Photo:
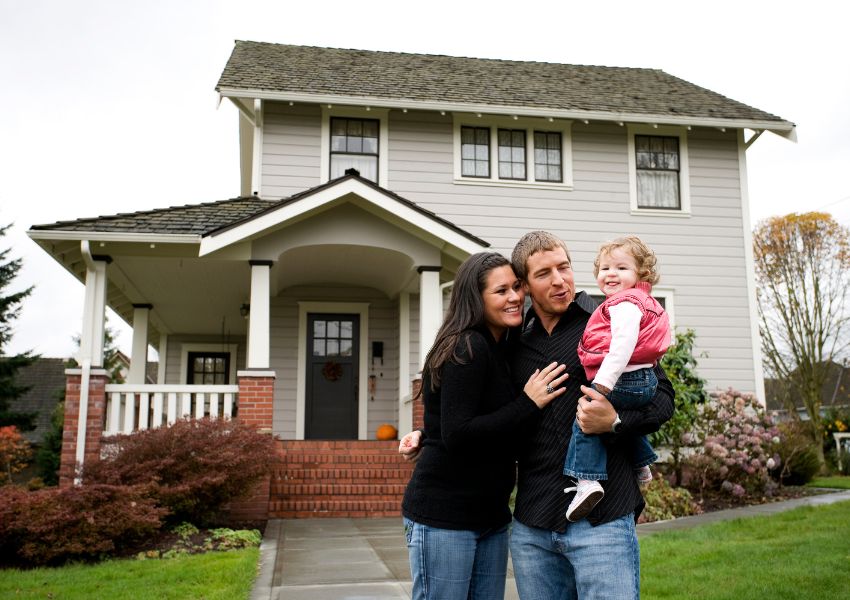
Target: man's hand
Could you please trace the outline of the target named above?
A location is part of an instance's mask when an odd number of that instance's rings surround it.
[[[617,414],[614,408],[605,396],[593,389],[582,385],[581,390],[585,395],[578,400],[577,421],[583,433],[588,434],[594,434],[609,433]]]
[[[399,452],[406,461],[415,462],[419,457],[421,449],[420,444],[422,433],[419,429],[406,434],[400,441],[399,448]]]

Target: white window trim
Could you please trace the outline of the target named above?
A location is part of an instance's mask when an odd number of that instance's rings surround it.
[[[389,188],[388,169],[388,117],[389,109],[383,108],[368,108],[341,106],[334,106],[322,105],[321,135],[321,153],[320,170],[321,184],[330,180],[330,117],[365,119],[371,119],[379,121],[378,178],[378,185],[384,188]]]
[[[464,113],[453,113],[454,179],[454,184],[542,189],[573,190],[571,127],[573,121],[559,120],[546,120],[527,118],[502,117]],[[472,177],[462,176],[461,151],[461,130],[462,126],[477,127],[485,127],[490,129],[490,178]],[[526,130],[526,166],[527,180],[499,179],[498,174],[498,129]],[[561,151],[563,182],[534,181],[534,131],[561,133],[562,146]]]
[[[629,124],[628,129],[628,158],[631,214],[638,215],[660,215],[674,217],[689,217],[691,212],[689,173],[688,144],[687,128],[681,127],[675,127],[636,125]],[[643,135],[677,137],[679,141],[679,160],[680,166],[679,175],[680,209],[638,208],[635,145],[635,135]]]
[[[675,313],[675,288],[670,286],[653,286],[651,294],[655,299],[664,299],[664,310],[668,315],[671,331],[671,344],[675,339],[676,322]],[[596,285],[589,286],[585,285],[576,285],[576,292],[583,291],[590,295],[602,295],[602,293]]]
[[[226,352],[230,354],[229,379],[229,385],[237,385],[237,368],[236,364],[238,344],[198,343],[185,343],[181,345],[181,363],[179,379],[181,384],[187,384],[188,356],[189,352]]]
[[[368,440],[368,355],[369,303],[307,302],[298,302],[299,307],[298,328],[298,350],[296,365],[296,440],[305,440],[306,399],[306,364],[307,342],[307,325],[309,313],[328,313],[359,314],[359,334],[358,440]]]

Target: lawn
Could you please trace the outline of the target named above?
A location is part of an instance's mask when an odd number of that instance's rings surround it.
[[[850,489],[850,476],[833,476],[829,477],[822,477],[816,478],[807,484],[808,486],[813,487],[835,488],[842,489]]]
[[[0,571],[0,598],[30,599],[81,600],[104,598],[111,600],[216,600],[247,599],[256,575],[259,552],[258,547],[238,550],[181,556],[169,559],[135,560],[113,560],[93,565],[74,565],[58,568],[42,568],[24,571],[10,570]]]
[[[850,580],[846,577],[850,569],[850,501],[819,507],[803,507],[773,516],[742,519],[695,528],[690,530],[657,534],[641,540],[642,597],[650,599],[715,600],[784,600],[850,598]]]

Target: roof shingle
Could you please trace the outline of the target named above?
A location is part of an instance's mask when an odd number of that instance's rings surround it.
[[[235,89],[304,94],[462,104],[482,104],[497,107],[525,107],[583,112],[749,120],[786,122],[779,117],[728,98],[656,69],[591,66],[457,57],[300,46],[243,41],[237,41],[216,88],[220,91]]]

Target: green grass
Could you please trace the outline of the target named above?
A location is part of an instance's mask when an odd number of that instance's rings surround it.
[[[113,560],[93,565],[74,565],[57,568],[43,568],[25,571],[13,570],[0,571],[0,598],[74,600],[108,599],[113,600],[187,600],[191,599],[224,600],[247,599],[256,575],[259,552],[258,547],[239,550],[182,556],[171,559],[135,560]]]
[[[784,600],[850,598],[850,524],[850,501],[825,506],[801,508],[771,516],[742,519],[675,532],[666,532],[641,539],[642,597],[649,599],[752,600]]]
[[[844,489],[850,489],[850,476],[832,476],[830,477],[822,477],[816,478],[807,484],[810,487],[818,487]]]

